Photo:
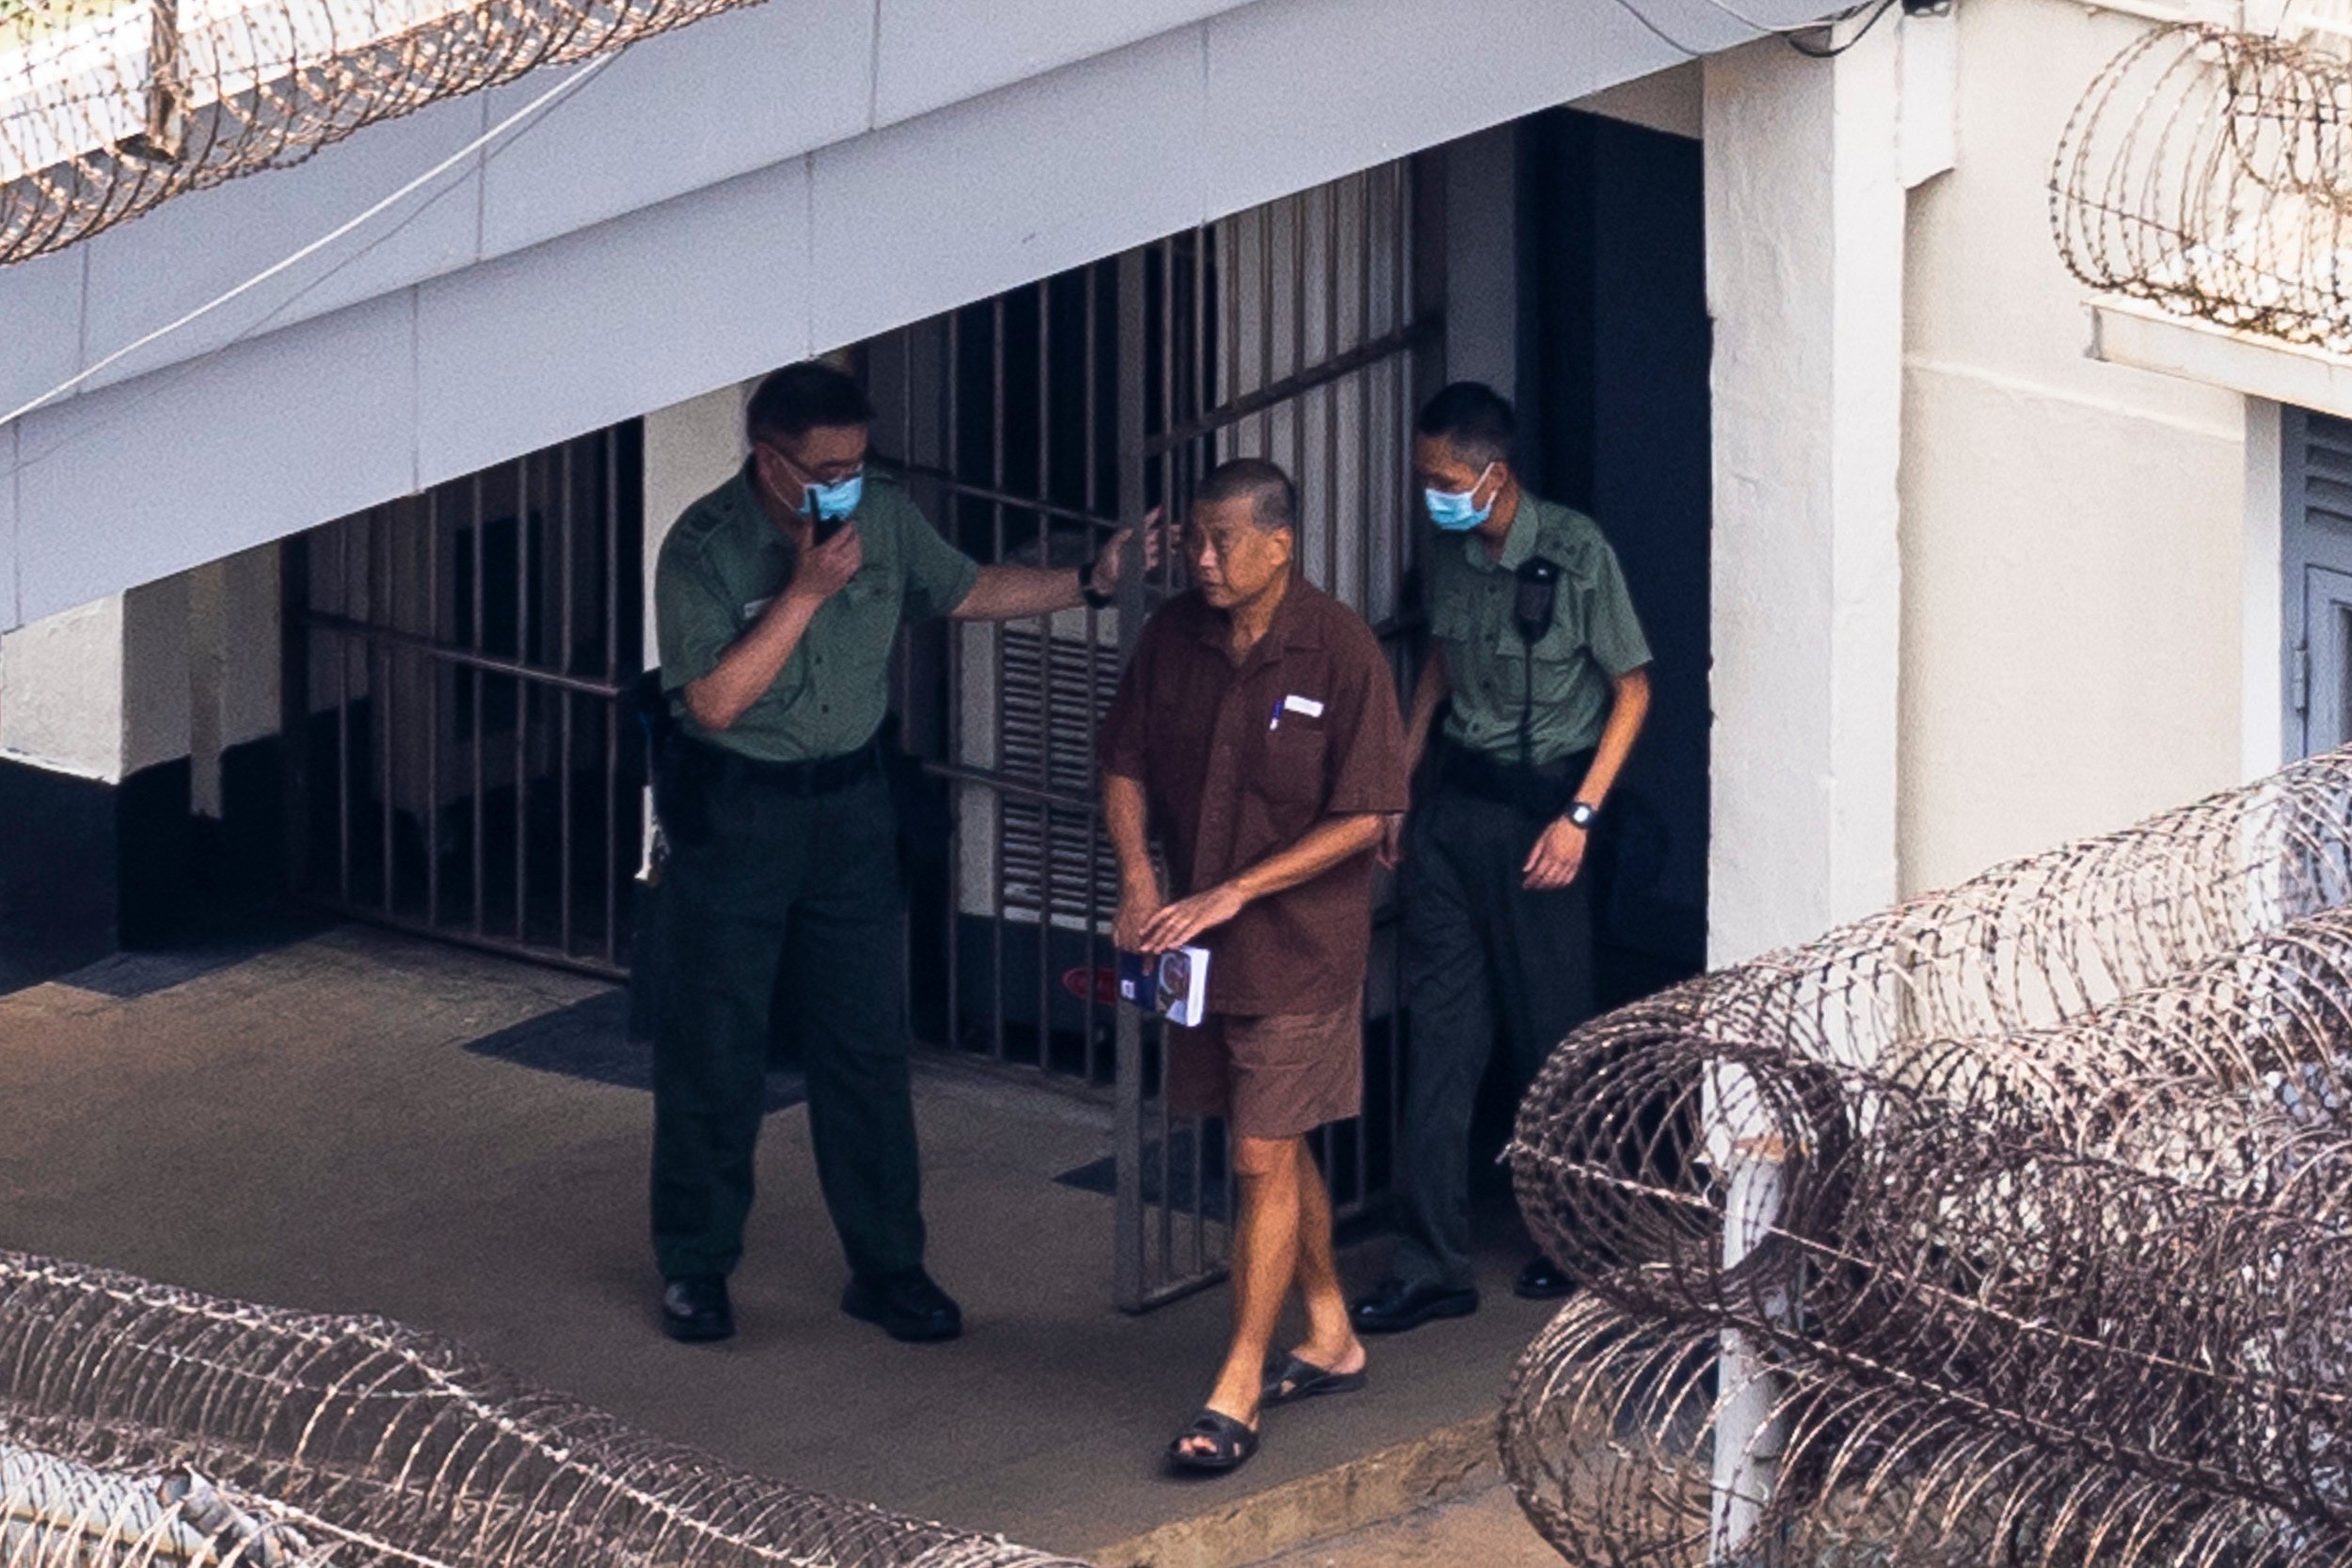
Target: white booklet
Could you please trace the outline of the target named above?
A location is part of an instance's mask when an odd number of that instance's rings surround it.
[[[1207,948],[1186,945],[1159,955],[1117,953],[1118,990],[1121,1000],[1162,1015],[1179,1026],[1199,1027],[1205,1017],[1206,986],[1210,958]]]

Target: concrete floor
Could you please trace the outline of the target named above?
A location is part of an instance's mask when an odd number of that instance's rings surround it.
[[[1508,1486],[1498,1486],[1479,1495],[1415,1512],[1357,1532],[1265,1560],[1258,1568],[1558,1568],[1562,1558],[1526,1523]]]
[[[315,1309],[373,1311],[464,1338],[484,1354],[642,1426],[790,1481],[1078,1555],[1493,1410],[1513,1360],[1547,1314],[1508,1295],[1509,1240],[1487,1259],[1488,1307],[1474,1318],[1375,1344],[1371,1389],[1273,1415],[1261,1455],[1236,1478],[1184,1483],[1161,1476],[1160,1449],[1206,1389],[1229,1308],[1221,1289],[1137,1319],[1109,1306],[1111,1199],[1050,1180],[1108,1152],[1107,1118],[1098,1106],[947,1067],[924,1070],[918,1084],[934,1274],[964,1302],[971,1331],[951,1346],[900,1347],[836,1311],[844,1270],[814,1187],[803,1112],[772,1115],[761,1146],[762,1191],[736,1291],[742,1336],[724,1347],[678,1348],[658,1335],[643,1210],[650,1105],[643,1090],[537,1069],[466,1049],[485,1037],[610,993],[597,983],[351,927],[216,966],[135,960],[0,998],[0,1246],[98,1263],[232,1296]],[[1367,1285],[1380,1265],[1376,1243],[1346,1258],[1348,1274]]]

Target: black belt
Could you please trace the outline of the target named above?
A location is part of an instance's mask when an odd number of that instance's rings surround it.
[[[1588,751],[1541,764],[1524,765],[1501,759],[1448,741],[1442,745],[1438,773],[1439,784],[1484,800],[1514,806],[1534,816],[1547,817],[1560,815],[1568,808],[1590,768],[1594,753]]]
[[[881,772],[879,747],[870,741],[857,751],[834,756],[790,762],[775,762],[754,758],[723,748],[706,747],[716,755],[715,769],[723,782],[804,799],[838,793]]]

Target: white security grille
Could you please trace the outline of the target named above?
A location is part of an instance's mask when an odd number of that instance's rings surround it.
[[[1087,800],[1094,791],[1096,727],[1117,687],[1117,663],[1083,641],[1041,635],[1033,628],[1008,626],[1001,639],[999,662],[1000,766],[1005,775],[1026,781],[1057,797]],[[1116,866],[1090,812],[1047,805],[1041,800],[1008,796],[1003,807],[1001,909],[1004,917],[1033,922],[1043,916],[1067,928],[1107,928],[1119,901]]]

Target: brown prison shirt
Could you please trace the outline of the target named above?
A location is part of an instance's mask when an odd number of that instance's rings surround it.
[[[1409,803],[1403,728],[1391,669],[1369,626],[1350,609],[1299,578],[1287,591],[1266,633],[1237,668],[1227,654],[1227,618],[1193,592],[1165,605],[1144,628],[1100,735],[1104,770],[1145,785],[1152,827],[1166,846],[1176,898],[1204,890],[1293,845],[1327,816],[1404,812]],[[1207,1006],[1214,1012],[1253,1016],[1296,1013],[1345,1006],[1360,993],[1369,961],[1373,855],[1367,851],[1295,888],[1261,899],[1197,940],[1211,952]]]

